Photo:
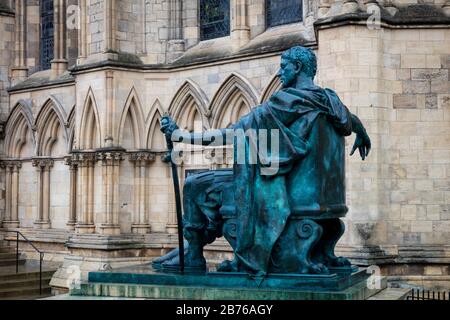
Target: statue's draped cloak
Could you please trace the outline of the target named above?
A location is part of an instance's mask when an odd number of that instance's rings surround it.
[[[258,164],[248,161],[249,150],[256,141],[250,138],[244,139],[245,151],[247,160],[244,164],[236,162],[238,153],[239,142],[235,137],[234,148],[235,163],[233,169],[233,185],[236,213],[238,223],[236,257],[238,270],[258,275],[265,275],[268,269],[272,248],[283,231],[291,212],[289,207],[285,176],[303,157],[307,156],[309,150],[312,146],[308,144],[308,135],[315,121],[319,115],[325,115],[340,135],[351,135],[351,114],[332,90],[315,87],[302,89],[288,88],[280,90],[270,97],[269,101],[253,109],[251,113],[241,118],[232,128],[245,131],[252,129],[257,132],[261,129],[267,129],[270,141],[270,129],[279,129],[279,156],[270,153],[270,142],[267,155],[259,159]],[[274,174],[268,175],[263,171],[269,166],[274,166],[278,164],[279,170]]]

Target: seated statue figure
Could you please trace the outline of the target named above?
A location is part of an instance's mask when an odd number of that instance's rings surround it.
[[[355,131],[356,136],[351,155],[358,149],[363,161],[368,154],[371,146],[370,140],[360,120],[347,109],[333,90],[317,87],[313,81],[317,68],[317,62],[314,52],[298,45],[282,53],[279,75],[283,88],[272,95],[268,101],[254,108],[230,128],[218,130],[223,139],[215,139],[217,132],[193,133],[173,134],[178,128],[174,121],[167,116],[160,129],[175,142],[209,145],[220,140],[223,145],[230,130],[246,132],[250,130],[278,130],[278,152],[267,152],[254,163],[240,162],[236,159],[240,147],[246,156],[257,142],[248,137],[239,143],[237,138],[232,139],[235,157],[233,168],[214,170],[187,177],[183,191],[183,232],[188,244],[185,249],[184,256],[186,270],[206,270],[206,263],[203,253],[203,247],[223,235],[233,248],[234,260],[225,261],[218,267],[219,271],[243,272],[263,276],[268,273],[284,273],[315,274],[328,273],[330,268],[350,266],[348,259],[334,256],[334,247],[344,231],[344,225],[340,218],[345,216],[348,209],[345,204],[345,146],[344,137]],[[153,265],[158,268],[171,270],[179,268],[178,250],[174,250],[168,254],[155,260]],[[275,167],[275,171],[268,170]]]

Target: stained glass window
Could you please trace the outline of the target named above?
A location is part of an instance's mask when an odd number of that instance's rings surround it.
[[[267,27],[271,27],[302,21],[302,0],[266,0],[266,23]]]
[[[40,14],[41,22],[41,33],[40,56],[40,64],[42,70],[50,69],[50,62],[53,58],[54,38],[53,10],[53,0],[41,0]]]
[[[200,40],[207,40],[226,36],[230,34],[230,5],[229,0],[200,0]]]

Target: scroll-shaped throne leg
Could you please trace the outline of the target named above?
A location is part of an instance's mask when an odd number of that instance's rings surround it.
[[[312,274],[319,274],[328,273],[328,269],[324,265],[317,263],[311,259],[312,253],[317,243],[322,235],[322,227],[317,223],[310,219],[293,219],[288,222],[287,226],[272,249],[270,268],[270,273],[289,273]]]
[[[229,243],[234,251],[236,250],[237,234],[237,223],[236,218],[225,218],[222,231],[224,237]],[[222,272],[230,272],[237,271],[237,266],[236,257],[232,260],[225,260],[217,267],[217,271]]]
[[[302,219],[296,226],[297,230],[297,234],[300,239],[298,246],[298,259],[300,264],[300,268],[299,273],[326,273],[327,271],[323,265],[314,263],[311,260],[311,255],[313,250],[315,246],[318,242],[322,235],[323,231],[322,227],[317,223],[310,219]]]
[[[323,263],[328,267],[337,267],[350,266],[351,264],[349,260],[343,257],[337,257],[334,252],[336,244],[343,234],[344,234],[345,226],[343,222],[337,218],[335,219],[330,219],[322,220],[320,223],[323,228],[324,232],[319,242],[316,247],[314,254],[314,260],[319,261]]]

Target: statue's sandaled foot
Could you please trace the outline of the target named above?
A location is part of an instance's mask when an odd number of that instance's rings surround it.
[[[223,262],[218,265],[217,270],[219,272],[236,272],[237,270],[236,260],[231,261],[229,260],[224,260]]]
[[[189,252],[185,255],[184,264],[184,271],[189,272],[202,272],[206,271],[206,259],[202,256],[197,257],[193,257]],[[171,259],[166,261],[161,264],[161,269],[169,271],[181,271],[181,268],[179,256],[178,254]]]
[[[305,263],[299,273],[304,274],[329,274],[329,272],[328,268],[324,265],[320,263]]]
[[[179,248],[177,248],[172,250],[168,253],[167,254],[157,258],[152,261],[152,266],[156,269],[161,269],[164,262],[169,261],[175,257],[179,255]],[[187,241],[184,241],[184,250],[185,256],[189,250],[189,245]]]

